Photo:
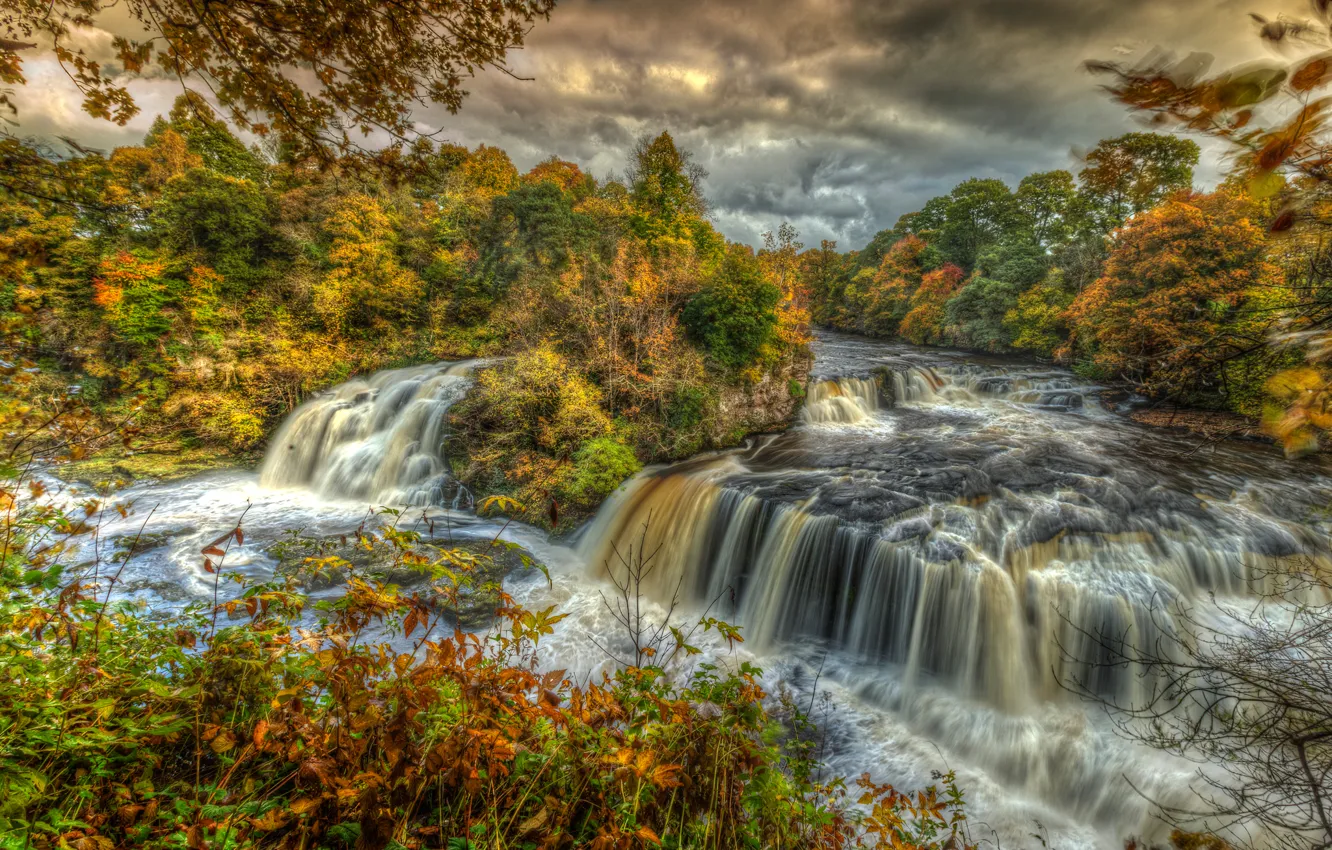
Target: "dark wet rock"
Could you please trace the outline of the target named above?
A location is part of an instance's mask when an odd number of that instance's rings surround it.
[[[948,563],[956,561],[963,561],[967,555],[966,547],[949,537],[936,535],[926,540],[922,554],[927,560],[939,563]]]
[[[268,550],[278,561],[277,572],[292,574],[309,591],[326,590],[343,585],[354,569],[358,575],[427,595],[432,604],[447,610],[463,630],[476,631],[492,623],[504,579],[514,573],[535,568],[536,559],[523,548],[509,542],[460,538],[450,542],[438,540],[418,543],[403,552],[381,542],[367,549],[352,537],[289,540],[272,546]],[[433,588],[454,587],[444,568],[464,578],[457,583],[457,604]],[[335,558],[347,564],[329,566],[311,563],[311,559]],[[408,563],[408,555],[424,559],[420,565]],[[459,564],[460,559],[471,564],[470,569]]]
[[[111,539],[113,546],[113,558],[119,560],[129,555],[138,555],[170,544],[176,537],[193,533],[198,530],[190,525],[157,532],[138,534],[130,534],[117,536]]]
[[[924,538],[933,531],[933,524],[925,517],[916,517],[892,524],[883,534],[883,538],[890,542],[900,542],[908,540]]]

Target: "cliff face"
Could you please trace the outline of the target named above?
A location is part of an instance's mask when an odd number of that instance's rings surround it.
[[[717,414],[709,431],[709,441],[714,449],[735,445],[751,434],[780,430],[788,426],[804,397],[812,359],[809,355],[799,355],[786,362],[782,367],[764,375],[758,382],[725,387],[719,392]]]

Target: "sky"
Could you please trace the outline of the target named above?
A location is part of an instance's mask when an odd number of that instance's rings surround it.
[[[998,177],[1014,187],[1025,174],[1057,168],[1078,171],[1078,155],[1102,139],[1142,128],[1141,122],[1109,99],[1082,65],[1088,59],[1136,60],[1158,47],[1179,55],[1201,50],[1217,57],[1217,68],[1269,56],[1247,14],[1306,16],[1302,0],[610,0],[560,0],[549,22],[540,21],[509,64],[525,81],[488,70],[468,84],[470,94],[457,116],[440,109],[420,111],[419,125],[455,143],[500,145],[523,171],[554,153],[601,177],[622,172],[635,138],[666,130],[710,172],[705,188],[717,227],[730,239],[756,244],[782,221],[791,221],[809,247],[833,238],[842,249],[862,247],[872,235],[968,177]],[[77,93],[49,55],[28,59],[29,84],[18,91],[20,133],[35,136],[68,135],[102,149],[139,142],[155,114],[167,111],[180,83],[164,80],[137,80],[131,88],[144,112],[124,129],[82,114]],[[1217,148],[1205,145],[1198,185],[1214,184],[1224,165]],[[93,52],[109,44],[111,34],[95,30],[79,36]]]

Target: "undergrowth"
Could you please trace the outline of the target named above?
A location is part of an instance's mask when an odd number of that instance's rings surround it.
[[[624,666],[581,685],[543,661],[541,647],[563,615],[523,609],[498,586],[494,625],[482,635],[453,628],[447,600],[474,591],[487,555],[437,548],[433,561],[416,554],[420,536],[386,521],[357,533],[359,546],[386,550],[399,566],[417,569],[430,581],[430,595],[377,582],[337,556],[306,558],[308,571],[346,571],[345,594],[312,604],[294,574],[255,584],[227,571],[227,555],[245,540],[241,523],[199,552],[200,564],[213,578],[212,596],[168,617],[116,599],[116,582],[127,561],[76,563],[108,505],[96,499],[62,509],[38,483],[12,478],[4,484],[0,566],[0,848],[363,848],[734,848],[967,847],[963,798],[949,773],[938,787],[907,796],[869,779],[820,781],[805,716],[770,711],[758,669],[748,664],[697,664],[691,676],[671,675],[661,666]],[[692,631],[674,636],[686,653]]]

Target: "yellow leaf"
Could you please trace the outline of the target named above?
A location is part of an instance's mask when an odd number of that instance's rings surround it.
[[[322,801],[319,797],[307,797],[290,802],[289,808],[292,813],[298,815],[303,815],[319,807]]]
[[[252,818],[251,821],[254,827],[261,831],[272,831],[280,828],[286,824],[289,819],[278,809],[274,808],[257,818]]]
[[[524,834],[536,831],[545,825],[548,820],[549,816],[547,809],[543,807],[535,814],[523,822],[519,827],[520,834]]]
[[[236,736],[229,730],[223,730],[213,738],[210,744],[210,748],[216,753],[221,754],[227,752],[235,747],[236,743]]]

